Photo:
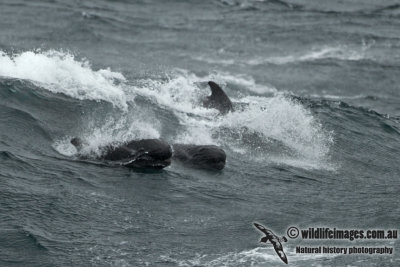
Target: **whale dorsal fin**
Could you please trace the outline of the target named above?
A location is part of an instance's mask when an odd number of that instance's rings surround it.
[[[210,86],[212,94],[210,95],[213,97],[221,96],[225,96],[227,97],[225,93],[219,85],[212,81],[209,81],[208,84]]]
[[[233,108],[232,103],[229,98],[219,85],[212,81],[209,81],[208,84],[209,85],[211,90],[211,94],[204,103],[204,106],[210,108],[214,108],[218,109],[221,113],[225,114],[229,112],[229,111],[233,111]]]

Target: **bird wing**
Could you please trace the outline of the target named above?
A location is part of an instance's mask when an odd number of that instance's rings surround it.
[[[258,223],[254,223],[254,226],[259,230],[265,234],[267,234],[267,230],[269,229],[267,229],[262,225]]]
[[[287,264],[288,264],[288,262],[286,254],[284,253],[283,248],[280,242],[278,241],[274,242],[270,242],[272,243],[277,254],[280,258],[281,260]]]

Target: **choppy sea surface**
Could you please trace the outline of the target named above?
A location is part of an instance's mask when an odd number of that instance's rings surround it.
[[[193,1],[91,1],[38,1],[0,0],[0,266],[283,266],[271,245],[259,244],[260,235],[251,224],[257,221],[283,236],[291,225],[303,228],[320,226],[353,229],[397,229],[400,224],[400,6],[397,1],[352,0],[348,1],[225,0]],[[77,135],[88,142],[86,152],[93,157],[103,144],[142,138],[162,138],[168,142],[220,145],[227,153],[227,162],[224,171],[214,172],[191,169],[175,163],[160,172],[140,171],[106,166],[101,162],[79,160],[69,140]],[[396,240],[355,241],[349,242],[289,240],[283,247],[291,266],[400,266],[400,247]],[[299,245],[394,247],[395,255],[296,254],[295,247]],[[239,109],[221,117],[216,110],[202,108],[201,99],[210,94],[207,83],[210,79],[219,83]]]

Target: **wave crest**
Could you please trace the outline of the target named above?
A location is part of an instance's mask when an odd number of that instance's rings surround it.
[[[71,97],[82,100],[86,99],[99,101],[100,100],[110,102],[114,105],[126,110],[127,108],[127,100],[121,83],[125,82],[125,77],[120,73],[111,71],[109,68],[95,71],[91,67],[89,62],[85,60],[79,61],[72,54],[54,50],[44,51],[30,51],[22,52],[18,54],[8,55],[4,52],[0,50],[0,76],[30,80],[40,86],[54,93],[62,93]]]

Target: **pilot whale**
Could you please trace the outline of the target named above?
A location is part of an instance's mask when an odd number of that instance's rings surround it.
[[[226,94],[218,84],[212,81],[209,81],[208,84],[211,90],[211,95],[207,97],[206,98],[203,102],[203,106],[207,108],[214,108],[220,111],[221,114],[226,114],[229,112],[234,110],[233,107],[232,103],[228,96]]]
[[[115,162],[123,166],[134,168],[140,168],[163,169],[171,164],[172,150],[169,144],[162,140],[158,139],[142,139],[140,140],[135,140],[127,142],[117,146],[107,145],[100,148],[101,154],[98,159]],[[75,137],[70,141],[76,148],[80,153],[84,144],[82,139]]]
[[[177,161],[187,166],[200,169],[221,170],[224,168],[226,161],[226,155],[223,149],[217,146],[213,145],[204,145],[182,144],[173,144],[173,155],[172,157],[174,161]]]
[[[170,165],[172,159],[186,166],[199,169],[220,170],[224,168],[226,160],[226,155],[223,149],[217,146],[213,145],[174,144],[171,146],[166,142],[160,139],[143,139],[141,140],[134,140],[120,144],[117,146],[111,144],[100,147],[101,155],[96,159],[108,161],[124,166],[132,168],[162,169]],[[71,144],[75,146],[79,154],[85,144],[82,139],[76,137],[70,140]],[[87,157],[80,155],[81,159]]]

